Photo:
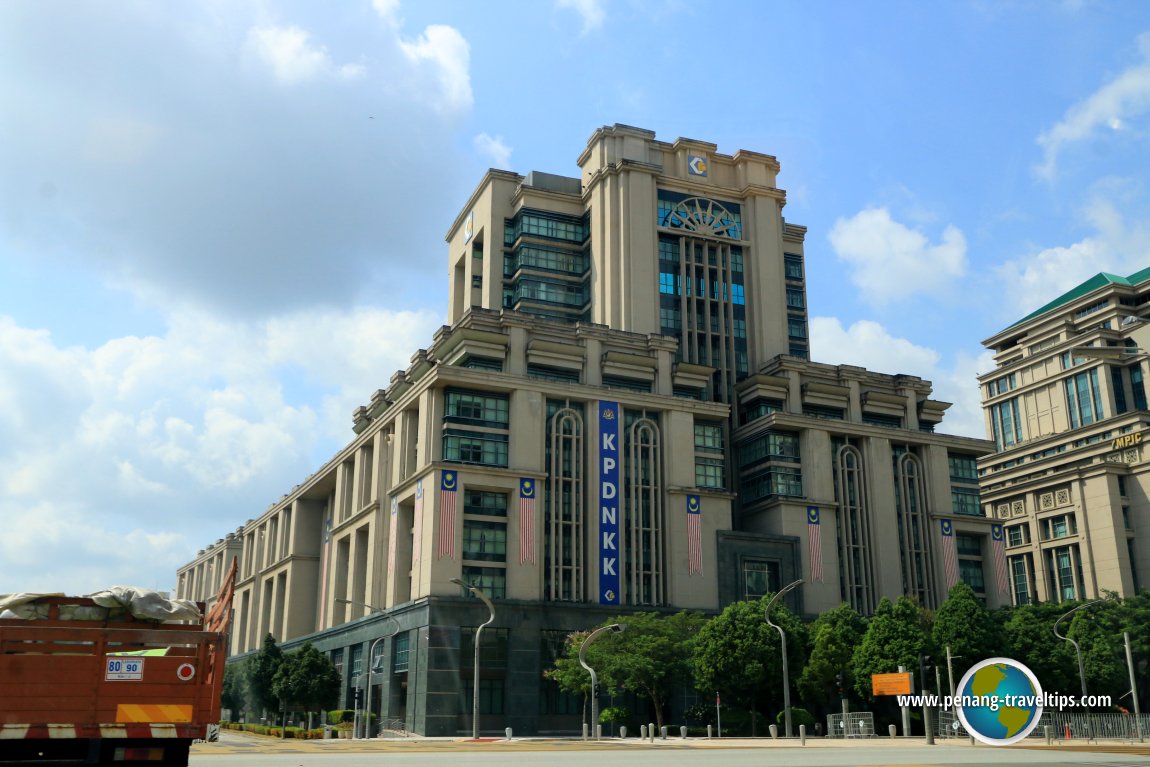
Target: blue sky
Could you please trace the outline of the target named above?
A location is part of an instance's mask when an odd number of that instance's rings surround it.
[[[1139,2],[649,2],[637,0],[477,3],[424,1],[104,3],[13,0],[0,4],[0,521],[0,590],[90,591],[117,583],[170,588],[178,564],[264,510],[350,439],[351,415],[445,320],[445,231],[487,167],[576,175],[575,160],[595,128],[617,122],[713,142],[726,154],[745,148],[778,156],[788,222],[805,225],[813,359],[930,378],[937,398],[954,403],[943,426],[952,433],[983,437],[975,376],[991,368],[980,341],[1099,270],[1127,274],[1150,265],[1150,6]]]

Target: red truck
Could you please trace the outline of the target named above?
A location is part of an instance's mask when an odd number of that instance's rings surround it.
[[[39,597],[34,604],[39,612],[34,618],[0,619],[0,765],[37,763],[110,764],[129,762],[177,767],[187,767],[191,742],[207,738],[209,726],[218,724],[234,575],[234,565],[211,611],[206,616],[201,602],[198,621],[177,623],[138,618],[125,610],[108,610],[87,597]]]

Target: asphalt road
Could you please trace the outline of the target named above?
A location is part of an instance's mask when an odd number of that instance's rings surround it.
[[[435,765],[490,767],[535,765],[613,767],[666,767],[679,764],[694,767],[760,767],[779,764],[788,767],[858,767],[960,765],[1063,767],[1071,765],[1098,765],[1102,767],[1150,766],[1150,746],[1092,746],[1106,751],[1084,751],[1075,746],[1049,749],[958,745],[925,746],[918,742],[895,742],[878,740],[827,743],[811,740],[806,747],[775,741],[680,741],[583,743],[579,741],[527,740],[472,743],[458,740],[348,741],[275,742],[260,738],[227,734],[220,743],[195,745],[190,767],[428,767]]]

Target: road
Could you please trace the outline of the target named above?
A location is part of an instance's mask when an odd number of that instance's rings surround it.
[[[807,746],[770,740],[690,741],[658,741],[653,744],[636,740],[593,743],[558,740],[522,740],[472,743],[456,740],[346,741],[271,741],[227,732],[220,743],[195,745],[190,767],[427,767],[449,763],[454,767],[523,767],[527,765],[617,767],[667,767],[671,765],[690,765],[694,767],[761,767],[766,764],[793,767],[859,767],[961,765],[1064,767],[1071,765],[1098,765],[1102,767],[1150,766],[1150,744],[1097,746],[1102,752],[1081,750],[1077,747],[1036,748],[971,746],[966,744],[927,746],[914,742],[878,740],[838,742],[809,741]]]

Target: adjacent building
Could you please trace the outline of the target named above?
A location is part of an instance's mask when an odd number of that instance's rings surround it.
[[[718,610],[734,601],[759,597],[799,578],[806,583],[788,594],[790,608],[809,617],[846,601],[868,614],[881,598],[908,594],[933,608],[960,577],[996,606],[1009,596],[994,583],[996,524],[981,513],[976,465],[991,443],[937,432],[948,404],[933,399],[927,380],[809,361],[803,227],[785,221],[776,158],[755,152],[718,153],[714,144],[682,138],[667,144],[648,131],[618,124],[595,131],[578,160],[579,176],[488,171],[448,230],[449,323],[353,415],[353,438],[333,459],[229,538],[240,545],[233,651],[251,653],[269,632],[290,645],[310,639],[343,670],[348,706],[358,688],[382,719],[428,735],[470,732],[474,628],[489,617],[485,606],[452,580],[474,584],[494,600],[497,617],[484,636],[479,695],[484,728],[530,733],[578,731],[582,704],[543,678],[568,634],[630,611]],[[218,559],[219,542],[179,572],[179,596],[202,598],[204,563]]]
[[[1097,598],[1110,592],[1129,597],[1141,587],[1140,576],[1150,572],[1150,545],[1136,533],[1150,525],[1150,472],[1144,460],[1143,436],[1150,421],[1145,387],[1150,331],[1145,318],[1150,310],[1150,268],[1126,277],[1100,273],[983,342],[994,353],[995,370],[979,378],[988,433],[994,437],[997,452],[979,461],[981,499],[988,515],[1003,525],[1013,604]]]

